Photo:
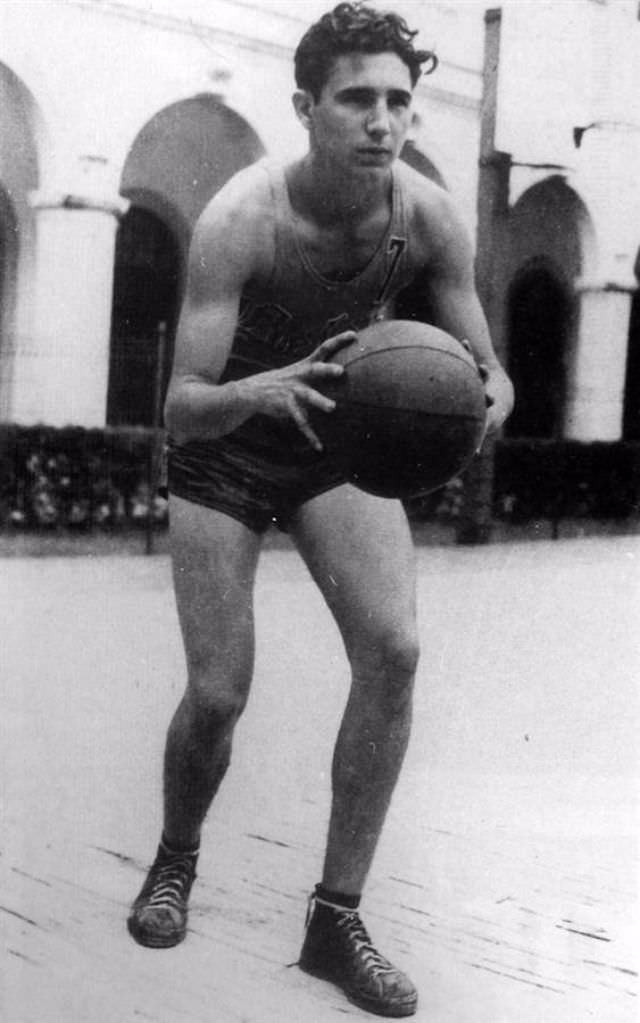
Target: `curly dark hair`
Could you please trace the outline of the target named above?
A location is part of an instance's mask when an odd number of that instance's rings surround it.
[[[309,92],[318,100],[331,71],[334,62],[339,56],[356,52],[370,54],[393,52],[397,54],[409,69],[413,87],[422,73],[428,74],[435,70],[439,60],[434,52],[414,49],[413,40],[417,33],[409,28],[404,18],[395,13],[378,11],[360,2],[342,2],[312,25],[300,41],[294,57],[296,85]]]

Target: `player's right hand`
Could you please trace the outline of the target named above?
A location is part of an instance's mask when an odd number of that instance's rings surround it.
[[[324,382],[338,379],[344,372],[344,367],[330,360],[336,353],[353,342],[356,337],[355,331],[350,330],[323,341],[316,349],[303,359],[284,367],[244,378],[242,382],[253,412],[271,416],[281,419],[291,419],[316,451],[323,451],[323,446],[310,421],[309,409],[317,409],[330,414],[335,408],[336,402],[315,388]]]

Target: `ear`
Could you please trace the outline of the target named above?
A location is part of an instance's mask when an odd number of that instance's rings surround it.
[[[311,93],[306,90],[298,90],[293,95],[292,100],[295,112],[302,125],[309,131],[311,124],[312,114],[315,103]]]

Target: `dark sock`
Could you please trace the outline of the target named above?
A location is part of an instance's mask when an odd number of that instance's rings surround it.
[[[197,855],[201,844],[198,842],[194,845],[185,846],[177,843],[169,842],[166,838],[163,831],[160,842],[161,846],[166,852],[171,853]]]
[[[315,894],[318,899],[336,906],[349,910],[357,910],[361,900],[361,896],[341,892],[329,889],[320,883],[315,886]]]

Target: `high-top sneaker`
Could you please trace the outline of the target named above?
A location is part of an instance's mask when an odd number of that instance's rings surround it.
[[[395,967],[375,948],[357,911],[338,906],[324,901],[316,895],[311,895],[306,932],[299,962],[300,968],[311,975],[330,981],[339,987],[353,1003],[370,1012],[389,1017],[404,1017],[415,1013],[417,1005],[417,991],[407,976]]]
[[[187,904],[191,888],[196,875],[197,852],[178,852],[170,850],[160,843],[155,860],[149,871],[145,882],[131,909],[127,924],[130,934],[139,944],[153,948],[169,948],[179,943],[185,938],[188,912]]]

